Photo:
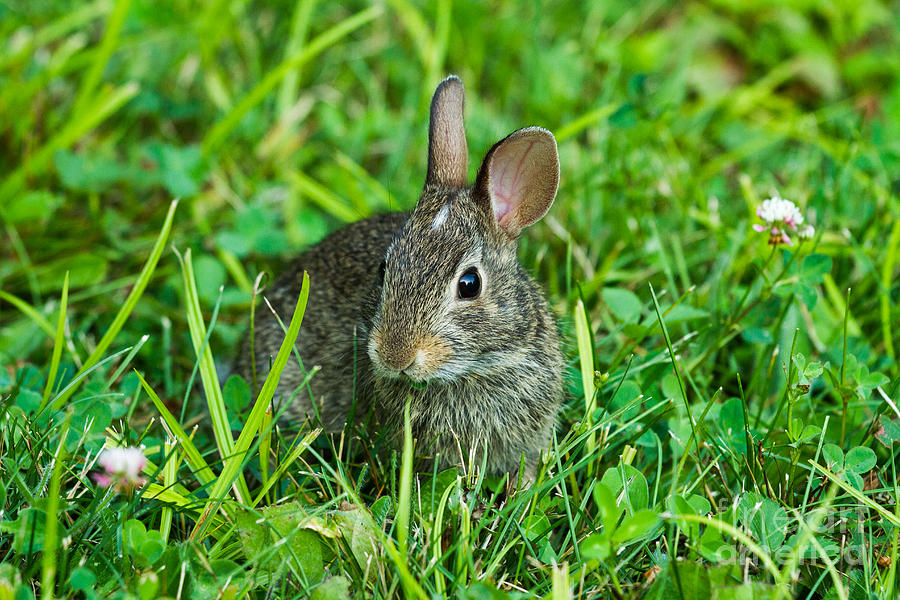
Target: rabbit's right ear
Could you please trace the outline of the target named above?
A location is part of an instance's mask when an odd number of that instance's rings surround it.
[[[449,76],[439,84],[432,99],[430,116],[428,162],[426,180],[426,186],[432,186],[450,188],[467,188],[467,146],[464,127],[464,86],[457,76]]]
[[[496,224],[512,237],[517,237],[521,229],[534,223],[546,214],[555,199],[559,181],[559,163],[556,140],[548,130],[538,127],[529,127],[516,131],[494,145],[487,154],[479,170],[474,189],[476,201],[484,208],[492,212]]]

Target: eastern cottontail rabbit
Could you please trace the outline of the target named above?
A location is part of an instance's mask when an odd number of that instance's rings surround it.
[[[298,345],[304,367],[322,366],[306,388],[297,389],[304,379],[303,367],[291,360],[282,375],[275,398],[290,400],[287,417],[299,421],[317,413],[327,429],[342,429],[355,402],[355,416],[364,415],[372,406],[376,420],[400,441],[405,403],[411,397],[411,424],[420,451],[437,457],[440,466],[459,464],[471,454],[479,465],[485,456],[489,473],[517,472],[524,452],[528,476],[533,474],[540,451],[548,447],[562,395],[562,362],[555,322],[537,285],[517,262],[517,239],[522,229],[540,219],[552,204],[558,187],[559,165],[555,139],[549,131],[536,127],[520,129],[494,145],[483,161],[473,187],[467,185],[467,149],[463,119],[464,87],[455,75],[439,84],[431,104],[428,164],[424,190],[413,212],[381,215],[345,227],[306,251],[266,294],[283,321],[291,314],[300,290],[303,270],[309,271],[310,293]],[[251,356],[255,358],[257,379],[261,382],[284,337],[282,327],[265,305],[256,313],[255,352],[245,340],[238,371],[250,380]]]

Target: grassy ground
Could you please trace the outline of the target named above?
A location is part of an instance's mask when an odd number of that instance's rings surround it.
[[[105,0],[87,2],[4,0],[0,5],[0,447],[0,598],[426,597],[895,598],[897,592],[900,369],[898,365],[900,205],[900,9],[896,2],[504,2],[377,3]],[[454,72],[466,83],[472,173],[489,145],[516,127],[538,123],[558,137],[563,179],[557,203],[522,242],[521,260],[545,287],[560,321],[568,362],[569,392],[551,455],[533,487],[506,498],[502,483],[470,473],[410,474],[410,446],[393,453],[370,435],[327,436],[278,429],[242,380],[218,378],[213,364],[228,365],[248,318],[256,274],[279,272],[294,254],[349,220],[414,204],[424,178],[427,106],[436,82]],[[759,202],[775,193],[796,202],[816,233],[812,240],[774,248],[752,227]],[[147,484],[134,490],[103,489],[89,476],[103,444],[145,445]]]

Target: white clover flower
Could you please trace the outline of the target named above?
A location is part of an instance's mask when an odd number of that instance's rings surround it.
[[[139,475],[148,462],[140,448],[134,447],[124,448],[114,447],[104,449],[96,462],[102,467],[104,472],[95,474],[94,478],[98,485],[105,487],[115,486],[121,490],[127,489],[144,484],[144,479]]]
[[[776,194],[770,198],[763,201],[761,205],[757,207],[756,214],[765,223],[752,225],[753,229],[758,232],[768,231],[770,235],[769,242],[772,246],[782,243],[792,246],[792,241],[787,231],[795,231],[802,240],[813,236],[814,230],[809,224],[797,229],[805,221],[797,206],[792,201],[784,199]]]
[[[764,221],[770,226],[777,223],[782,222],[790,226],[795,229],[805,220],[796,205],[792,201],[787,200],[776,195],[764,201],[757,209],[757,216]]]

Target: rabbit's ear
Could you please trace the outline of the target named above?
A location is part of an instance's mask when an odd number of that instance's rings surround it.
[[[492,211],[497,224],[510,235],[516,236],[521,229],[534,223],[546,214],[555,199],[559,181],[559,163],[556,140],[550,132],[540,127],[529,127],[516,131],[493,146],[487,154],[479,170],[474,190],[477,201]]]
[[[428,162],[426,180],[426,186],[457,188],[467,187],[467,146],[464,127],[464,86],[457,76],[449,76],[439,84],[432,99],[430,117]]]

